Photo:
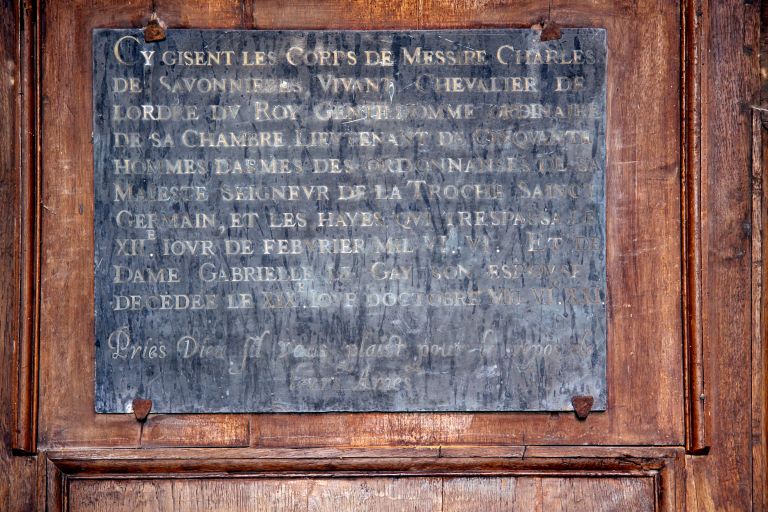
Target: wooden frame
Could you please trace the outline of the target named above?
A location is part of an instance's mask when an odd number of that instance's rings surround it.
[[[41,442],[48,447],[75,445],[90,446],[188,445],[194,432],[205,433],[195,444],[223,446],[352,445],[417,443],[530,444],[682,444],[683,398],[661,390],[682,381],[682,344],[680,314],[681,281],[673,279],[678,271],[680,221],[664,222],[679,215],[680,187],[675,162],[679,161],[678,148],[654,149],[670,134],[680,138],[681,126],[672,119],[663,133],[646,140],[642,158],[636,148],[622,156],[619,140],[609,141],[608,193],[615,198],[624,185],[617,181],[622,173],[637,181],[637,158],[663,159],[647,165],[657,173],[643,176],[646,186],[672,194],[650,209],[639,197],[626,204],[613,199],[609,219],[620,219],[618,208],[656,219],[639,231],[638,217],[628,229],[608,220],[609,239],[620,245],[609,247],[609,276],[613,306],[609,329],[615,334],[609,350],[609,412],[593,414],[585,424],[566,414],[440,414],[208,415],[204,427],[195,427],[195,415],[153,415],[143,431],[130,415],[94,415],[88,395],[93,370],[88,362],[92,346],[87,307],[92,301],[92,278],[87,271],[92,237],[87,213],[93,208],[87,195],[92,157],[86,125],[73,129],[60,121],[49,126],[45,112],[52,112],[69,123],[90,119],[89,73],[90,29],[99,26],[138,26],[146,22],[152,12],[140,3],[116,6],[106,1],[103,5],[75,4],[61,10],[49,5],[45,15],[56,22],[49,24],[42,43],[59,47],[66,38],[71,53],[57,55],[57,68],[43,56],[40,66],[45,72],[41,93],[44,98],[42,167],[66,166],[57,172],[46,171],[39,220],[43,235],[41,293],[62,303],[44,301],[39,312],[40,338],[47,345],[40,364],[41,400]],[[560,24],[578,26],[607,25],[611,52],[632,51],[621,29],[635,17],[650,14],[608,2],[599,9],[573,7],[556,11]],[[181,11],[174,3],[155,2],[156,13],[171,26],[210,25],[235,28],[246,24],[238,2],[215,3],[216,13],[189,6]],[[254,17],[258,28],[283,27],[327,28],[372,27],[349,12],[336,19],[288,17],[278,4],[265,4],[260,12],[274,17]],[[529,26],[541,18],[544,11],[533,2],[504,19],[432,18],[425,8],[417,25],[422,28],[469,26]],[[609,71],[618,82],[657,75],[659,70],[626,65],[622,59],[638,58],[627,54],[609,63]],[[672,8],[657,16],[671,42],[670,54],[680,45],[680,11]],[[631,114],[616,112],[628,106],[616,97],[609,91],[609,119],[615,133],[645,129],[630,123],[618,131],[615,123]],[[642,235],[648,244],[662,240],[666,260],[662,263],[636,244]],[[413,27],[408,10],[378,26]],[[660,97],[647,100],[679,109],[682,98],[662,92]],[[682,57],[667,61],[666,79],[679,77]],[[630,285],[665,289],[668,293],[655,297],[631,289]],[[66,338],[88,347],[79,357],[67,352]],[[36,353],[37,338],[26,336],[21,354]],[[74,369],[85,377],[69,387],[60,385]],[[654,368],[663,378],[647,383],[642,368]],[[78,286],[56,279],[64,265]],[[34,395],[22,398],[18,410],[23,412]],[[646,389],[639,402],[633,394],[631,387]],[[646,273],[625,274],[632,268],[648,268]],[[647,129],[658,129],[659,118],[650,120]],[[80,20],[77,32],[67,29],[75,19]],[[618,305],[634,307],[640,311],[623,311]],[[71,246],[74,229],[79,248]],[[58,352],[55,365],[47,356]],[[647,37],[658,38],[654,27]],[[75,79],[80,85],[66,88]],[[627,367],[630,373],[615,373]],[[35,382],[32,372],[26,382]],[[637,315],[645,315],[645,326]]]
[[[151,457],[142,452],[118,450],[101,450],[49,452],[46,459],[47,511],[67,511],[70,485],[78,480],[156,478],[186,479],[215,478],[295,478],[418,477],[492,477],[515,476],[556,477],[632,477],[653,479],[656,511],[679,511],[684,501],[682,478],[683,451],[679,449],[617,448],[594,449],[586,448],[572,448],[556,455],[552,449],[512,447],[497,450],[474,447],[458,447],[444,451],[428,448],[353,450],[318,449],[302,450],[227,449],[214,452],[206,449],[168,450],[153,450]]]
[[[129,0],[118,6],[96,1],[93,12],[74,1],[68,13],[53,5],[24,0],[15,6],[19,39],[16,76],[13,184],[14,201],[3,205],[7,217],[16,216],[10,297],[5,298],[13,320],[6,327],[13,352],[12,445],[19,452],[33,452],[41,444],[36,467],[27,462],[7,466],[0,449],[0,468],[24,466],[25,475],[36,474],[41,482],[38,508],[55,507],[65,499],[67,483],[78,479],[116,477],[136,478],[152,465],[142,456],[161,461],[155,477],[186,478],[220,475],[227,467],[222,455],[246,460],[242,475],[268,475],[262,459],[281,460],[299,474],[340,455],[331,449],[313,450],[305,447],[381,444],[430,445],[428,452],[402,452],[389,460],[397,469],[369,464],[393,448],[373,448],[339,470],[339,475],[438,472],[455,463],[464,473],[478,471],[484,459],[501,459],[490,472],[554,474],[559,468],[570,475],[635,471],[621,461],[643,464],[663,482],[656,489],[674,488],[674,508],[667,491],[661,492],[666,509],[680,509],[683,499],[688,510],[714,510],[727,504],[736,509],[764,510],[768,504],[765,487],[766,407],[763,276],[766,257],[755,252],[764,245],[760,223],[765,220],[761,189],[765,160],[756,156],[761,143],[754,133],[760,125],[747,107],[755,102],[760,5],[736,0],[681,0],[679,15],[679,98],[680,230],[680,372],[686,397],[674,406],[678,429],[659,438],[602,436],[605,421],[598,413],[581,425],[568,415],[542,415],[528,427],[545,433],[541,438],[521,436],[521,421],[486,414],[465,418],[436,415],[426,420],[416,415],[360,415],[350,422],[329,414],[311,428],[303,428],[295,416],[205,416],[154,416],[142,427],[128,416],[96,417],[69,401],[57,403],[38,388],[57,384],[38,366],[40,341],[50,340],[50,331],[40,338],[41,321],[59,320],[49,307],[51,274],[45,275],[46,253],[52,247],[39,236],[51,231],[51,218],[61,214],[80,215],[78,201],[55,202],[42,186],[58,169],[40,165],[41,147],[59,157],[66,146],[47,146],[40,116],[47,111],[66,117],[73,104],[45,97],[39,87],[55,77],[42,73],[47,51],[92,26],[143,26],[154,9],[171,27],[191,27],[210,19],[220,27],[265,28],[397,28],[414,19],[418,28],[519,26],[550,19],[562,25],[601,23],[589,8],[599,8],[619,19],[642,19],[637,2],[598,0],[577,8],[565,0],[553,0],[551,11],[533,0],[505,1],[483,4],[468,1],[418,0],[376,3],[367,9],[350,0],[330,3],[302,0],[288,10],[283,2],[227,1],[186,6],[172,0]],[[642,444],[650,441],[686,449],[657,446],[573,448],[566,443]],[[301,446],[309,459],[248,446]],[[571,428],[568,440],[547,434],[563,424]],[[69,144],[90,149],[86,136],[73,134]],[[218,460],[210,473],[197,462],[203,456]],[[189,444],[229,448],[181,449],[158,448]],[[88,446],[153,449],[140,451],[110,449],[90,450]],[[465,450],[444,465],[439,455]],[[73,398],[87,403],[86,385]],[[77,367],[77,378],[88,377],[89,367]],[[751,298],[738,288],[751,281]],[[74,65],[69,56],[57,64],[63,68]],[[376,437],[364,436],[365,430],[384,432]],[[67,160],[67,171],[82,163]],[[88,91],[67,91],[69,98]],[[733,101],[718,103],[717,94]],[[743,169],[751,161],[753,175]],[[462,443],[481,444],[467,449]]]

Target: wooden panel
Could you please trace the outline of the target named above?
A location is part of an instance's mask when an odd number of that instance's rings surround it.
[[[608,348],[609,412],[592,416],[587,424],[576,423],[570,415],[517,414],[513,415],[354,415],[329,415],[296,421],[296,416],[259,416],[259,439],[253,439],[253,445],[280,446],[290,441],[295,446],[318,446],[328,442],[360,446],[370,443],[465,443],[489,444],[562,443],[567,437],[577,443],[603,442],[617,444],[642,442],[672,444],[682,441],[683,408],[682,395],[666,391],[680,388],[682,380],[681,298],[679,146],[668,143],[680,138],[678,118],[667,114],[680,108],[678,87],[658,87],[658,83],[678,84],[680,67],[678,34],[680,29],[679,8],[670,2],[604,2],[598,5],[572,1],[553,4],[552,17],[563,26],[598,26],[608,28],[609,60],[608,128],[607,209],[609,305]],[[541,20],[547,11],[541,2],[438,2],[426,2],[421,13],[422,28],[493,26],[528,26]],[[598,441],[591,435],[599,430],[609,435]],[[274,25],[263,22],[259,28],[280,28],[279,21]],[[272,12],[270,1],[260,9]],[[640,398],[631,389],[644,389]]]
[[[253,446],[320,446],[326,443],[360,446],[368,444],[411,443],[415,444],[446,443],[495,444],[562,443],[567,437],[577,443],[603,442],[618,444],[642,442],[669,444],[681,442],[683,420],[682,395],[664,390],[680,388],[682,380],[680,225],[680,147],[668,142],[680,139],[678,118],[667,114],[679,110],[679,77],[679,7],[671,2],[600,2],[554,1],[550,16],[562,25],[607,27],[609,44],[608,109],[608,223],[609,337],[608,346],[609,412],[592,416],[587,424],[580,424],[568,415],[517,414],[513,415],[327,415],[311,417],[275,415],[257,417],[259,437],[252,440]],[[420,9],[419,28],[498,26],[532,26],[550,13],[545,3],[533,1],[451,2],[426,0]],[[280,28],[288,15],[282,2],[259,2],[260,28]],[[314,28],[329,28],[325,19],[308,25]],[[346,14],[337,24],[344,29],[351,14]],[[600,442],[592,435],[597,431],[606,433]],[[640,399],[630,389],[644,389]],[[662,81],[670,87],[657,87]]]
[[[173,28],[198,28],[202,26],[212,28],[239,28],[242,23],[242,6],[240,0],[220,0],[216,1],[198,0],[179,1],[175,0],[155,0],[152,4],[155,10],[164,22],[168,22]]]
[[[751,229],[751,113],[748,107],[758,97],[759,85],[758,62],[759,2],[729,1],[702,1],[702,166],[701,173],[702,229],[703,337],[704,347],[703,362],[705,381],[704,399],[710,412],[706,417],[711,448],[707,457],[691,456],[687,458],[687,500],[690,511],[733,511],[752,510],[752,464],[751,349]]]
[[[47,457],[47,510],[65,511],[80,485],[90,490],[79,490],[84,501],[91,493],[90,482],[113,482],[102,487],[123,496],[117,501],[149,502],[148,508],[168,500],[177,503],[179,495],[193,495],[204,501],[209,494],[250,496],[261,491],[259,485],[263,481],[283,482],[300,481],[312,483],[303,492],[308,506],[313,496],[334,501],[336,510],[370,510],[369,506],[360,505],[358,488],[375,491],[377,497],[400,496],[397,482],[439,481],[440,510],[456,505],[470,511],[471,497],[459,495],[466,491],[480,497],[480,504],[495,504],[499,507],[510,501],[507,490],[518,489],[513,497],[523,505],[513,510],[560,510],[546,500],[570,503],[568,510],[580,510],[582,505],[599,510],[637,510],[656,500],[653,511],[682,510],[683,449],[667,447],[609,447],[531,448],[532,453],[512,447],[489,449],[481,456],[481,447],[452,447],[446,451],[428,448],[310,449],[255,449],[167,448],[147,450],[97,449],[48,452]],[[409,485],[410,502],[423,495],[429,504],[434,497],[428,492],[416,485]],[[191,482],[220,481],[226,474],[232,483],[215,486],[216,492]],[[133,483],[143,481],[168,483],[143,487]],[[586,495],[593,495],[609,508],[601,508]],[[454,492],[450,499],[442,498],[451,488]],[[524,508],[531,503],[542,504],[540,508]],[[241,509],[232,502],[222,508]],[[179,485],[192,486],[186,492]],[[409,509],[392,506],[392,510]]]
[[[752,474],[753,492],[753,506],[755,510],[765,510],[768,506],[768,489],[766,471],[766,456],[768,448],[768,422],[766,422],[766,407],[768,407],[768,381],[766,377],[768,354],[765,349],[766,319],[765,313],[766,301],[764,286],[766,268],[765,225],[767,203],[764,199],[765,193],[765,180],[764,167],[768,159],[768,152],[763,151],[763,147],[768,141],[768,125],[763,125],[762,118],[763,112],[752,109],[752,164],[753,192],[752,223],[755,227],[752,231],[752,357],[752,418],[751,425],[753,470]],[[768,76],[763,75],[763,79],[768,81]],[[768,7],[765,12],[768,16]]]
[[[749,108],[757,96],[757,2],[689,0],[703,26],[703,82],[702,213],[704,233],[704,334],[707,407],[712,449],[707,456],[687,456],[685,493],[672,478],[654,492],[676,502],[664,510],[683,510],[682,495],[687,495],[687,510],[751,510],[753,492],[757,511],[765,499],[765,467],[751,465],[759,437],[751,438],[755,418],[766,411],[757,394],[763,382],[750,389],[750,348],[752,315],[749,292],[752,258],[749,243],[754,225],[750,225]],[[142,430],[130,416],[96,417],[92,412],[92,346],[90,192],[90,140],[89,36],[92,26],[137,27],[148,21],[154,3],[149,0],[47,2],[45,11],[46,194],[44,198],[45,260],[42,306],[41,446],[99,446],[138,447]],[[383,443],[394,444],[478,442],[528,445],[538,443],[681,444],[679,380],[665,394],[655,378],[670,368],[653,366],[657,349],[674,350],[680,345],[677,335],[656,339],[634,329],[627,340],[619,339],[609,365],[619,372],[609,378],[635,383],[611,391],[611,411],[579,423],[569,415],[533,415],[518,420],[502,415],[456,415],[254,416],[250,424],[253,445],[300,446]],[[551,16],[547,3],[534,0],[375,2],[304,0],[300,3],[271,0],[237,6],[237,2],[197,3],[187,10],[179,2],[156,0],[160,16],[173,27],[208,21],[211,26],[331,28],[490,26],[526,26]],[[613,192],[646,198],[641,192],[656,184],[669,194],[677,175],[666,167],[664,156],[677,151],[677,105],[664,104],[679,90],[679,82],[664,75],[680,63],[668,62],[653,87],[667,89],[657,105],[646,104],[647,95],[626,97],[610,119],[619,118],[621,137],[614,142]],[[608,25],[616,55],[629,55],[618,38],[643,45],[638,53],[673,55],[679,41],[676,1],[553,0],[551,15],[559,24]],[[643,491],[652,478],[567,478],[514,477],[516,496],[536,481],[562,489],[546,491],[565,500],[542,511],[569,503],[575,511],[583,503],[600,510],[588,496],[642,495],[641,503],[611,502],[613,509],[634,510],[647,504],[653,491]],[[9,380],[0,378],[0,510],[32,510],[35,474],[45,475],[45,456],[37,470],[33,459],[12,457],[7,443],[11,430]],[[0,254],[4,254],[0,291],[3,320],[0,324],[0,376],[19,370],[9,364],[18,314],[16,296],[8,296],[18,279],[10,221],[0,228]],[[0,118],[14,120],[16,63],[15,2],[4,1],[0,10]],[[649,287],[617,291],[639,299],[634,303],[612,305],[617,324],[657,328],[652,301],[659,298],[668,309],[680,289],[663,289],[662,280]],[[659,279],[656,267],[648,267],[649,249],[663,242],[670,252],[676,247],[667,240],[632,239],[621,235],[620,279],[642,279],[640,268]],[[6,219],[18,218],[18,169],[10,151],[0,152],[0,210]],[[504,457],[570,457],[587,467],[585,447],[519,447],[497,449]],[[493,488],[513,489],[503,478],[482,479],[489,492],[472,486],[491,503],[505,503]],[[72,496],[84,496],[109,480],[71,480]],[[168,480],[159,480],[147,493],[116,495],[124,500],[157,500]],[[118,454],[151,461],[163,450],[113,450],[107,457],[116,461]],[[650,57],[642,61],[633,78],[647,81],[655,74]],[[17,142],[17,125],[0,122],[0,140]],[[60,475],[48,465],[49,498],[59,496]],[[631,449],[605,447],[599,452],[620,462]],[[185,466],[189,458],[206,459],[208,452],[178,454],[174,467]],[[631,218],[630,234],[641,228],[638,212],[621,212]],[[150,480],[118,481],[137,490]],[[172,428],[184,429],[190,418],[178,418]],[[671,373],[679,370],[679,353],[674,352]],[[673,270],[674,258],[661,262],[661,269]],[[646,107],[659,123],[642,120]],[[664,226],[659,234],[670,234],[675,226]],[[554,469],[565,463],[560,459],[549,462]],[[621,91],[614,91],[611,102],[619,102]],[[46,499],[42,485],[38,503]]]
[[[482,509],[491,512],[498,511],[521,510],[606,512],[619,510],[644,511],[655,511],[653,479],[649,478],[456,478],[445,480],[442,496],[443,508],[444,512],[468,512]]]
[[[204,511],[255,511],[266,510],[285,511],[340,512],[364,510],[368,512],[392,512],[406,510],[417,512],[443,511],[447,512],[531,510],[600,512],[604,511],[629,510],[638,512],[655,510],[654,483],[652,478],[565,478],[549,477],[429,478],[296,479],[236,480],[205,479],[201,480],[75,480],[70,483],[69,502],[71,512],[105,512],[175,510],[181,512]]]
[[[416,512],[438,511],[440,479],[389,479],[331,480],[318,479],[308,480],[251,480],[229,481],[224,480],[94,481],[75,481],[70,486],[71,512],[85,511],[104,512],[173,510],[178,511],[225,511],[236,510],[245,512],[266,510],[285,511],[398,511],[407,509]]]
[[[598,2],[579,0],[553,3],[552,16],[564,26],[605,26],[608,30],[610,56],[608,106],[608,230],[609,330],[608,354],[609,412],[592,414],[586,422],[579,422],[570,414],[393,414],[255,415],[250,418],[251,446],[405,445],[410,444],[679,444],[683,442],[683,404],[681,394],[668,392],[682,387],[679,145],[669,143],[680,139],[679,113],[680,19],[678,8],[668,2]],[[351,0],[286,2],[274,0],[238,5],[228,1],[189,5],[174,1],[52,2],[46,6],[44,109],[44,168],[43,251],[41,352],[40,438],[44,446],[140,446],[140,426],[128,415],[97,416],[93,412],[93,350],[92,193],[90,35],[92,27],[142,26],[154,9],[167,26],[290,28],[358,28],[468,26],[528,26],[543,19],[541,2],[459,2],[449,9],[444,2],[360,2]],[[239,443],[241,439],[210,439],[227,426],[212,428],[201,445]],[[186,416],[172,422],[177,431],[195,432],[194,417]],[[149,444],[156,437],[170,439],[174,432],[160,433],[163,423],[151,424],[152,436],[143,435]]]
[[[19,208],[20,176],[18,162],[21,141],[18,136],[20,104],[20,85],[19,50],[20,2],[1,2],[0,7],[0,120],[0,139],[2,146],[0,153],[0,216],[3,220],[0,224],[0,511],[32,510],[34,505],[36,478],[36,460],[31,457],[17,457],[11,453],[11,439],[24,438],[29,441],[34,439],[34,430],[22,434],[21,429],[34,425],[34,421],[17,423],[14,415],[17,399],[12,381],[21,369],[17,367],[16,351],[19,341],[18,265],[19,261],[17,230],[19,223],[12,220],[18,217]]]

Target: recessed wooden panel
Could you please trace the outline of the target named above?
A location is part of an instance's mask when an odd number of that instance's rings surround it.
[[[271,511],[344,512],[348,511],[391,512],[406,510],[415,512],[524,511],[534,510],[602,512],[625,510],[639,512],[655,510],[654,481],[650,477],[582,478],[533,477],[413,478],[310,479],[260,479],[231,480],[215,479],[191,480],[75,480],[70,483],[69,500],[70,512],[137,512],[167,510],[182,512],[205,511]]]
[[[467,512],[481,510],[490,512],[539,510],[548,511],[580,511],[603,512],[625,510],[640,512],[654,510],[653,478],[548,478],[518,477],[516,478],[463,478],[445,479],[443,485],[441,510],[445,512]]]

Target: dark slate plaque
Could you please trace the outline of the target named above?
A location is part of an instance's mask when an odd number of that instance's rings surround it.
[[[170,30],[162,43],[146,43],[138,30],[94,31],[94,110],[96,411],[127,412],[134,397],[151,398],[155,412],[416,411],[570,411],[573,395],[593,395],[597,411],[606,407],[605,146],[606,38],[603,29],[565,29],[560,40],[542,42],[534,30],[366,32]]]

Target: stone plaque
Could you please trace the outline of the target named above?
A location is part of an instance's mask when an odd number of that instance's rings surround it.
[[[146,43],[140,30],[96,30],[93,38],[96,411],[127,412],[134,398],[152,399],[154,412],[492,411],[559,411],[572,409],[573,395],[592,395],[597,411],[606,408],[605,119],[606,35],[603,29],[564,29],[561,39],[543,42],[535,30],[481,30],[372,32],[169,30],[165,41]]]

